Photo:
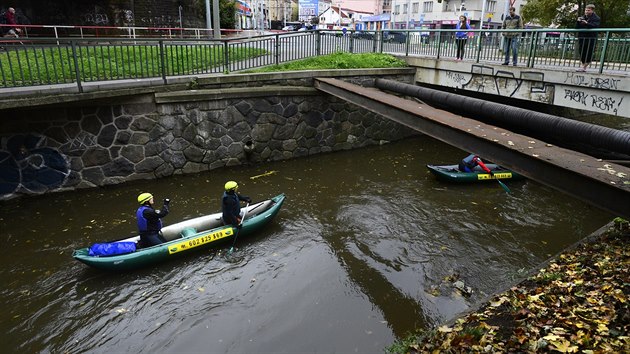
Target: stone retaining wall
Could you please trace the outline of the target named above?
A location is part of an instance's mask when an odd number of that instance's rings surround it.
[[[159,178],[179,174],[206,171],[227,166],[280,160],[377,144],[406,137],[416,133],[398,124],[309,87],[299,86],[268,86],[255,88],[236,88],[155,93],[138,95],[114,102],[74,102],[79,107],[45,107],[3,111],[12,117],[0,126],[0,199],[8,199],[27,194],[35,194],[109,185],[139,179]]]

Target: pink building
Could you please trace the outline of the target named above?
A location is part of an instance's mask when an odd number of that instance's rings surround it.
[[[345,9],[345,8],[357,11],[370,13],[373,14],[378,14],[382,12],[382,0],[333,0],[332,2],[333,6],[340,6]]]

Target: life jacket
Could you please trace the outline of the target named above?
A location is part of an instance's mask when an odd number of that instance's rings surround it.
[[[157,232],[162,229],[162,224],[161,219],[157,218],[157,225],[151,225],[152,226],[157,226],[157,229],[153,230],[149,230],[149,220],[146,219],[143,214],[144,210],[151,209],[153,209],[148,206],[144,205],[140,207],[136,211],[138,229],[140,233],[145,233],[149,231],[153,232]]]
[[[231,224],[235,216],[240,215],[240,201],[238,196],[236,192],[230,194],[224,191],[222,199],[222,217],[225,224]],[[232,206],[229,210],[227,203],[228,199],[233,199],[234,202]]]
[[[471,154],[462,160],[462,163],[466,166],[472,170],[476,165],[477,167],[477,163],[475,160],[475,156],[477,155]]]

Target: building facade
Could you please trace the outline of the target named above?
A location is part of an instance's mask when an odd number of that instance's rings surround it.
[[[479,28],[483,23],[483,28],[500,28],[504,15],[508,13],[509,7],[514,6],[518,15],[520,10],[527,0],[392,0],[391,21],[388,28],[399,29],[430,28],[454,28],[460,15],[466,16],[473,28]]]

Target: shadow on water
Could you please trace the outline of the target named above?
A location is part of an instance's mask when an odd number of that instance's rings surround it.
[[[341,233],[336,237],[324,237],[330,242],[330,246],[348,274],[353,283],[369,298],[370,302],[382,312],[384,319],[392,329],[396,337],[402,337],[410,332],[414,328],[426,328],[426,321],[423,309],[418,301],[410,296],[406,295],[388,281],[387,277],[383,276],[377,269],[372,267],[367,260],[362,260],[346,248],[342,240],[346,238],[353,238],[355,234],[352,229]],[[360,251],[369,259],[387,265],[387,260],[380,259],[376,254],[372,254],[369,249],[361,247]],[[404,314],[400,315],[403,308]]]
[[[428,138],[418,137],[387,145],[254,166],[244,166],[203,173],[12,201],[0,205],[0,235],[4,248],[0,262],[1,298],[0,339],[8,352],[70,352],[74,353],[147,352],[379,352],[397,338],[417,328],[428,328],[467,310],[486,295],[507,286],[523,273],[606,223],[612,216],[533,182],[507,182],[513,193],[507,195],[497,184],[455,185],[439,183],[428,172],[424,164],[454,163],[466,153]],[[230,244],[135,272],[112,274],[92,270],[70,258],[73,250],[96,242],[133,234],[137,194],[150,190],[158,201],[169,196],[172,210],[165,224],[217,211],[224,182],[233,178],[240,183],[240,191],[258,201],[283,192],[288,198],[276,219],[259,234],[239,239],[233,256],[225,256]],[[465,297],[452,286],[457,279],[474,291]],[[267,171],[277,171],[267,176],[250,179]]]

